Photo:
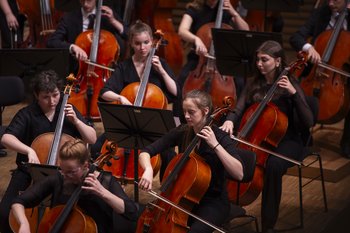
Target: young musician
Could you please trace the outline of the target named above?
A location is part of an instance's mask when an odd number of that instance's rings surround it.
[[[31,183],[31,176],[24,163],[40,163],[37,155],[38,151],[34,151],[31,147],[32,142],[40,135],[50,132],[54,132],[56,127],[61,106],[62,98],[61,99],[62,81],[54,71],[49,70],[40,72],[32,81],[32,86],[35,102],[19,110],[12,120],[0,142],[7,148],[17,152],[17,159],[16,157],[17,168],[13,171],[11,180],[0,204],[0,231],[3,233],[11,232],[8,225],[8,216],[10,207],[14,198],[18,195],[20,191],[24,191]],[[71,136],[83,139],[84,143],[93,144],[96,140],[96,132],[92,127],[87,125],[80,113],[72,105],[67,104],[64,108],[65,115],[62,132]]]
[[[277,106],[279,110],[287,116],[288,120],[288,127],[285,134],[276,148],[272,148],[273,151],[296,160],[301,160],[304,143],[300,135],[303,130],[312,126],[314,120],[312,111],[306,101],[303,91],[296,80],[291,76],[283,76],[277,82],[278,87],[275,92],[271,102]],[[283,49],[279,43],[275,41],[265,41],[256,51],[256,74],[247,83],[232,113],[228,114],[227,119],[221,127],[223,130],[232,134],[234,129],[238,130],[238,125],[246,109],[253,104],[262,101],[267,92],[277,79],[286,66],[286,61]],[[272,232],[277,220],[278,216],[282,190],[282,177],[293,164],[280,158],[270,155],[267,160],[264,171],[264,183],[262,193],[262,201],[261,218],[263,232]]]
[[[129,199],[116,179],[110,173],[96,170],[90,173],[91,166],[89,163],[90,156],[85,143],[79,139],[66,142],[62,147],[59,154],[60,164],[60,172],[54,175],[48,176],[42,180],[34,184],[13,201],[12,209],[15,218],[19,224],[21,232],[30,232],[30,227],[24,212],[25,208],[30,208],[38,206],[47,196],[52,195],[50,208],[66,203],[75,189],[81,186],[83,192],[78,196],[77,205],[85,215],[92,217],[96,224],[99,233],[127,233],[125,232],[133,233],[137,217],[137,207],[133,201]],[[71,222],[71,224],[80,224],[77,222]]]
[[[241,180],[243,176],[243,167],[233,142],[227,134],[214,125],[211,127],[205,125],[207,119],[212,112],[213,108],[211,98],[206,92],[194,90],[187,93],[183,101],[183,107],[185,118],[188,124],[179,126],[168,133],[150,145],[143,149],[139,156],[140,165],[144,168],[144,172],[139,183],[140,188],[147,190],[152,190],[153,172],[150,162],[150,157],[170,147],[177,146],[179,153],[183,153],[196,134],[200,139],[195,149],[196,154],[202,157],[209,166],[211,171],[211,177],[209,186],[199,204],[194,207],[192,213],[200,217],[217,226],[221,226],[226,220],[230,210],[230,205],[225,184],[225,178],[228,173],[233,179]],[[190,228],[188,232],[214,232],[212,228],[197,220],[190,218],[188,225]]]
[[[309,59],[311,63],[316,64],[321,62],[321,57],[318,50],[317,52],[313,45],[312,45],[321,33],[327,30],[331,30],[334,26],[339,15],[346,7],[346,0],[328,0],[328,3],[320,7],[314,12],[311,15],[308,21],[296,32],[292,35],[290,39],[290,43],[293,48],[298,51],[304,51],[308,52]],[[350,158],[350,114],[348,113],[345,118],[342,139],[341,137],[340,145],[344,157]],[[342,30],[350,31],[350,18],[348,15],[343,24]],[[311,43],[307,42],[310,37],[312,38]],[[349,88],[349,85],[346,85],[346,88]]]

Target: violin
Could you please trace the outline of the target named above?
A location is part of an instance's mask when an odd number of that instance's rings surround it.
[[[163,181],[160,189],[161,191],[160,196],[183,209],[190,213],[194,205],[199,203],[209,186],[211,178],[211,170],[208,164],[204,161],[202,157],[194,152],[194,149],[200,138],[196,135],[190,143],[183,154],[176,155],[170,162],[165,171]],[[136,231],[137,233],[146,232],[152,233],[157,232],[162,233],[187,232],[189,228],[187,222],[189,214],[184,211],[175,208],[167,202],[162,201],[158,201],[155,203],[151,203],[151,207],[146,208],[139,218]],[[226,98],[225,106],[221,108],[217,108],[207,119],[204,126],[210,126],[214,121],[219,119],[221,115],[225,113],[229,110],[232,103],[232,98]]]
[[[282,77],[294,72],[297,69],[301,69],[306,63],[307,57],[306,53],[300,53],[298,56],[298,60],[294,62],[289,66],[285,67],[260,103],[256,103],[249,107],[243,115],[238,133],[237,138],[257,146],[266,143],[271,146],[276,147],[285,134],[288,126],[288,119],[286,115],[279,110],[277,106],[270,102],[273,97],[278,86],[278,82]],[[241,205],[247,205],[253,202],[259,195],[262,190],[263,186],[264,169],[266,161],[270,153],[252,146],[244,144],[239,144],[240,140],[236,140],[236,146],[245,149],[254,151],[257,156],[257,164],[252,181],[249,183],[240,184],[239,193],[237,191],[238,189],[237,182],[230,180],[227,183],[227,187],[229,199],[235,204],[238,198]]]
[[[321,63],[313,66],[311,71],[306,78],[301,81],[301,86],[306,95],[318,97],[319,103],[319,110],[317,122],[323,124],[332,124],[337,122],[344,118],[348,112],[350,107],[349,87],[347,85],[347,77],[342,70],[343,66],[348,61],[350,54],[350,45],[348,42],[350,39],[350,32],[343,30],[343,24],[348,16],[348,10],[346,7],[341,13],[333,29],[322,32],[317,38],[314,44],[315,51],[318,51],[321,56]]]
[[[40,163],[54,166],[55,165],[59,165],[58,157],[58,153],[59,149],[65,142],[70,140],[74,140],[74,138],[68,134],[62,133],[63,126],[65,114],[64,109],[74,85],[74,83],[76,80],[73,74],[71,74],[66,78],[67,82],[64,92],[62,103],[61,105],[56,127],[54,133],[46,133],[42,134],[35,138],[31,145],[31,146],[37,154],[39,159]]]
[[[142,75],[141,82],[137,82],[129,84],[122,90],[120,94],[128,99],[134,106],[163,109],[167,108],[167,98],[159,87],[154,84],[148,82],[150,73],[152,66],[152,59],[163,38],[163,33],[158,30],[155,33],[155,38],[153,42],[152,47],[147,59],[144,71]],[[135,151],[123,148],[118,148],[113,151],[115,158],[109,159],[109,165],[106,164],[103,168],[105,170],[111,171],[113,175],[123,183],[132,182],[134,179],[134,163]],[[159,155],[152,157],[151,162],[155,170],[154,175],[156,175],[160,167],[161,160]],[[109,145],[107,140],[102,147],[101,154],[107,153]],[[142,172],[142,169],[139,165],[138,171]]]
[[[84,116],[89,120],[98,120],[100,117],[97,104],[100,91],[103,87],[106,80],[110,77],[111,73],[109,70],[94,65],[93,62],[106,67],[109,66],[118,59],[120,50],[119,45],[113,34],[105,30],[101,30],[101,14],[102,0],[99,1],[97,6],[94,30],[88,30],[80,34],[76,39],[75,43],[87,53],[89,57],[89,62],[79,61],[79,68],[77,76],[78,83],[76,85],[75,92],[71,93],[70,103],[74,105],[81,113]]]
[[[223,0],[220,0],[218,4],[219,4],[215,25],[213,23],[209,23],[204,25],[198,30],[197,35],[201,39],[208,49],[209,53],[209,56],[200,56],[198,64],[195,70],[191,71],[185,81],[182,92],[184,97],[188,91],[195,89],[203,90],[211,95],[214,107],[218,107],[222,106],[222,100],[227,96],[232,97],[236,102],[236,89],[233,77],[221,75],[217,69],[216,65],[214,48],[212,40],[211,32],[211,28],[221,28],[231,29],[231,27],[222,23],[223,11]]]
[[[46,48],[46,43],[50,35],[54,32],[56,28],[60,18],[64,13],[56,10],[54,6],[54,0],[17,0],[19,10],[22,14],[26,15],[29,25],[29,36],[27,40],[20,47],[28,47],[30,46],[38,48]]]

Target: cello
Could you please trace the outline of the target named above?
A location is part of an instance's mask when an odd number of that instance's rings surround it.
[[[102,0],[98,1],[98,5],[96,10],[96,14],[94,30],[88,30],[80,34],[76,39],[75,44],[87,52],[89,58],[89,62],[79,61],[79,70],[77,76],[78,83],[75,88],[75,92],[71,93],[70,103],[77,107],[78,110],[89,120],[96,120],[100,118],[97,103],[100,91],[104,85],[105,81],[110,77],[110,73],[107,69],[99,68],[91,63],[95,63],[107,67],[119,57],[119,46],[117,41],[113,34],[105,30],[100,30],[101,22],[101,12]]]
[[[239,190],[237,182],[230,180],[227,183],[227,188],[230,201],[234,203],[239,199],[239,203],[242,205],[247,205],[253,202],[259,195],[262,190],[263,186],[264,169],[266,161],[270,153],[266,152],[266,150],[262,150],[257,147],[244,143],[239,144],[239,140],[241,139],[255,145],[260,145],[265,143],[276,148],[286,132],[288,125],[288,119],[286,115],[278,109],[279,108],[270,102],[273,97],[278,86],[278,82],[282,77],[287,75],[290,73],[294,73],[295,69],[301,69],[306,63],[306,54],[301,52],[298,56],[298,60],[289,65],[281,72],[260,103],[255,103],[247,109],[242,118],[236,141],[236,145],[242,148],[254,151],[257,155],[256,167],[252,181],[249,183],[240,184]],[[297,164],[295,161],[279,156],[281,158]]]
[[[194,89],[198,89],[203,90],[208,93],[212,96],[214,107],[218,107],[222,105],[222,100],[227,96],[232,97],[236,102],[236,90],[233,76],[224,76],[220,74],[216,67],[214,49],[211,33],[211,28],[221,28],[219,27],[227,28],[231,28],[229,25],[222,24],[223,10],[223,0],[220,0],[216,19],[215,24],[211,23],[206,24],[201,27],[197,32],[197,36],[201,38],[204,43],[209,50],[209,55],[205,57],[204,56],[200,56],[198,64],[195,70],[191,71],[185,81],[182,92],[183,96],[189,91]],[[233,103],[232,107],[235,105]]]
[[[198,204],[203,196],[206,192],[209,186],[211,178],[211,170],[209,166],[200,155],[196,154],[194,150],[199,141],[200,137],[196,135],[189,144],[183,154],[178,154],[171,160],[166,169],[161,187],[161,192],[158,199],[162,201],[151,203],[151,207],[145,209],[139,218],[137,225],[136,233],[146,232],[151,233],[175,233],[186,232],[190,229],[187,225],[188,216],[194,216],[189,214],[195,204]],[[224,107],[216,109],[206,120],[204,126],[211,126],[212,123],[220,118],[222,114],[226,113],[232,103],[232,98],[227,97]],[[208,225],[221,232],[222,230],[204,222]],[[169,205],[170,203],[179,207]],[[184,211],[179,209],[186,209]]]
[[[350,106],[349,88],[347,85],[347,77],[343,75],[342,67],[349,59],[350,44],[348,43],[350,39],[350,32],[348,31],[342,30],[344,21],[348,16],[348,10],[346,7],[341,13],[333,29],[322,32],[317,38],[314,45],[315,50],[319,52],[320,55],[322,55],[320,64],[315,64],[309,74],[301,83],[301,85],[306,95],[318,97],[319,101],[319,111],[317,121],[322,124],[332,124],[337,122],[344,118],[349,110]],[[328,66],[334,67],[332,70]],[[321,64],[327,64],[325,66]]]
[[[54,166],[55,165],[59,165],[58,157],[58,153],[59,149],[65,142],[71,140],[75,140],[72,136],[62,133],[63,124],[65,115],[64,108],[68,101],[69,96],[73,88],[73,85],[76,79],[71,73],[67,78],[67,84],[65,88],[62,102],[57,122],[56,128],[54,133],[46,133],[42,134],[35,138],[31,145],[31,146],[37,154],[39,159],[40,163]]]
[[[46,42],[48,38],[55,30],[61,16],[62,16],[62,12],[55,10],[54,5],[54,0],[17,0],[18,7],[20,12],[27,16],[28,21],[30,30],[29,37],[23,44],[22,46],[28,47],[31,46],[38,48],[46,48]]]
[[[128,85],[122,90],[120,94],[128,99],[134,106],[163,109],[167,108],[167,98],[159,87],[154,84],[148,82],[152,66],[152,59],[157,49],[162,42],[163,34],[161,31],[156,31],[155,36],[150,53],[148,55],[144,71],[140,82],[135,82]],[[124,183],[129,182],[133,182],[134,178],[134,162],[135,152],[128,149],[120,148],[114,148],[116,159],[109,159],[110,166],[107,165],[103,166],[103,170],[111,171],[113,175],[119,179]],[[154,174],[156,174],[160,167],[160,155],[153,157],[151,160],[152,166],[155,170]],[[109,145],[107,140],[102,147],[101,153],[103,154],[107,152]],[[140,175],[143,169],[139,166],[138,170]]]

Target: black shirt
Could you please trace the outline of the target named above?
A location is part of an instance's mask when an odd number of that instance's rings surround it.
[[[62,101],[61,99],[58,105],[57,105],[54,117],[51,123],[43,112],[37,102],[35,102],[19,110],[16,114],[7,128],[5,133],[13,135],[23,143],[29,146],[31,145],[35,138],[44,133],[50,132],[54,132],[56,127],[57,122]],[[76,138],[82,138],[77,128],[65,117],[62,132]],[[18,153],[17,155],[16,162],[19,166],[24,162],[28,162],[28,156]],[[73,106],[76,113],[78,119],[86,123],[86,121],[75,107]]]

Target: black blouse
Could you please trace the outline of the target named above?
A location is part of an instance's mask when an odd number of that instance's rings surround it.
[[[211,196],[226,195],[226,191],[225,180],[227,174],[223,165],[220,160],[212,149],[204,140],[201,139],[199,147],[194,151],[199,155],[204,158],[205,161],[209,166],[211,170],[211,179],[209,187],[205,195]],[[152,156],[153,156],[170,147],[178,146],[179,153],[183,153],[187,146],[185,140],[187,133],[189,129],[187,125],[181,125],[173,129],[161,138],[156,141],[142,150],[143,151],[147,152]],[[217,126],[213,125],[212,128],[215,134],[218,141],[225,149],[228,153],[240,161],[241,161],[233,141],[228,134],[221,130]]]
[[[137,221],[137,208],[135,204],[125,193],[116,178],[107,172],[101,172],[98,178],[102,185],[112,193],[124,200],[125,208],[125,214],[118,214],[114,212],[112,208],[99,197],[93,194],[82,191],[79,198],[77,205],[82,209],[84,213],[92,217],[96,223],[99,232],[103,233],[108,232],[118,233],[118,223],[121,223],[116,220],[116,214],[130,221],[130,223]],[[58,172],[57,174],[49,176],[31,186],[24,192],[20,196],[16,197],[13,203],[20,203],[26,208],[31,208],[37,206],[46,198],[51,195],[51,208],[66,203],[76,187],[71,185],[67,185],[64,183],[63,176]]]
[[[50,132],[54,132],[56,127],[57,122],[62,101],[62,98],[56,108],[55,114],[51,123],[43,112],[37,102],[35,102],[25,107],[18,111],[7,128],[5,132],[14,136],[20,140],[23,143],[30,146],[36,137],[44,133]],[[65,117],[62,132],[71,136],[75,138],[82,138],[77,128]],[[24,162],[28,161],[28,156],[18,153],[17,156],[16,163],[20,165]],[[86,120],[83,117],[77,109],[73,106],[76,113],[78,119],[87,124]]]
[[[130,58],[118,64],[115,70],[112,75],[107,81],[104,86],[101,90],[100,95],[108,91],[112,91],[118,94],[120,94],[124,87],[134,82],[140,82],[140,78],[133,63],[132,58]],[[157,86],[161,89],[167,98],[169,102],[173,102],[178,97],[173,95],[168,91],[165,83],[163,79],[157,71],[152,67],[149,77],[149,83],[155,84]],[[164,59],[160,58],[160,61],[164,69],[175,82],[176,84],[175,76],[173,72],[169,66]],[[177,84],[177,93],[179,93],[179,88]]]

